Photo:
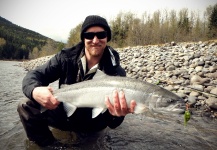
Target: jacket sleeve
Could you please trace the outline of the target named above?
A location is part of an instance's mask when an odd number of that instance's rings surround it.
[[[104,115],[106,122],[109,128],[110,127],[112,129],[113,129],[119,126],[123,121],[125,117],[124,116],[120,117],[113,116],[109,113],[108,109],[103,115]]]
[[[29,99],[34,100],[32,96],[32,92],[35,87],[43,86],[47,86],[51,83],[58,79],[60,76],[61,71],[60,56],[60,52],[53,57],[46,63],[43,65],[38,67],[34,70],[29,71],[24,78],[22,84],[22,88],[23,92]]]

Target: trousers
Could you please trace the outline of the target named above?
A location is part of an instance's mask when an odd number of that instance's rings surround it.
[[[67,116],[63,107],[63,105],[61,102],[59,105],[56,109],[52,110],[48,110],[42,113],[40,103],[39,105],[36,101],[28,100],[30,99],[25,99],[19,102],[17,110],[19,115],[27,136],[30,140],[35,142],[39,145],[42,146],[47,145],[53,142],[55,139],[52,133],[49,128],[49,126],[65,131],[90,132],[94,132],[102,130],[107,127],[106,121],[102,120],[105,118],[101,115],[93,119],[92,118],[92,108],[78,108],[75,112],[71,117],[67,117]]]

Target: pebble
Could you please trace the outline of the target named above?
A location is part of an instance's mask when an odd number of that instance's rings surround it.
[[[217,109],[217,98],[213,97],[209,97],[206,101],[207,104],[210,108]]]
[[[188,102],[190,105],[191,106],[195,104],[196,104],[197,100],[196,102],[197,97],[195,96],[189,96],[188,98]]]
[[[209,92],[212,94],[215,94],[217,97],[217,87],[213,89]]]

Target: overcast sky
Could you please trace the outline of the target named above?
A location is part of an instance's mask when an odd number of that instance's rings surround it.
[[[145,12],[151,13],[157,10],[165,10],[163,9],[171,10],[173,9],[178,11],[183,8],[187,8],[192,11],[200,12],[204,12],[209,5],[213,5],[217,3],[217,0],[108,0],[106,1],[100,0],[40,0],[0,0],[0,16],[10,21],[15,24],[34,31],[58,41],[66,42],[68,38],[70,30],[75,27],[84,20],[87,15],[100,15],[106,18],[108,21],[115,17],[118,13],[123,12],[131,12],[140,15]]]

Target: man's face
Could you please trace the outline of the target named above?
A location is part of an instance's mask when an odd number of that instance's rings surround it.
[[[96,35],[91,39],[87,39],[84,35],[85,51],[86,55],[88,55],[90,57],[100,57],[102,56],[107,43],[107,36],[97,37]],[[93,32],[94,33],[101,32],[105,31],[104,28],[98,26],[95,26],[88,28],[86,32],[85,33]]]

